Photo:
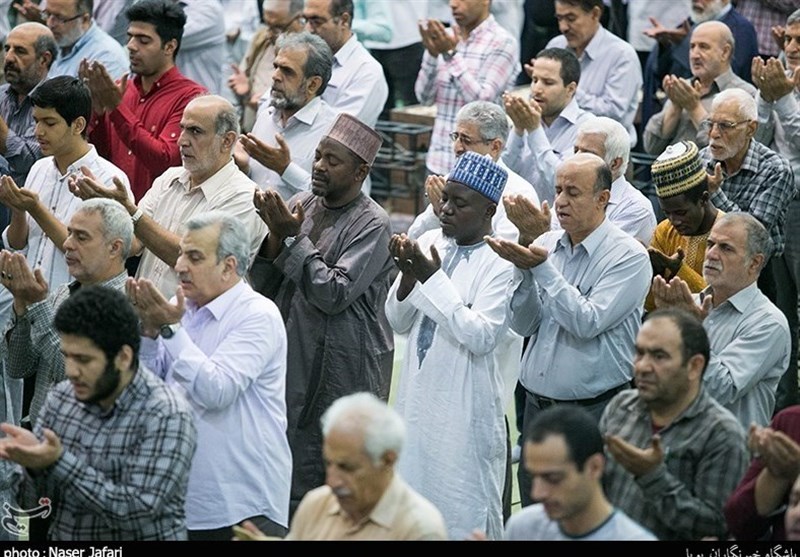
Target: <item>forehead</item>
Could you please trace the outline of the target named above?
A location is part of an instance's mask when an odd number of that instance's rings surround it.
[[[560,61],[549,58],[540,58],[536,60],[533,73],[535,76],[539,76],[551,78],[556,78],[560,80],[560,74],[562,65]]]
[[[41,34],[32,29],[16,28],[11,30],[11,31],[7,37],[6,42],[9,47],[18,47],[20,46],[28,48],[32,50],[36,40]]]
[[[81,230],[89,232],[100,232],[102,227],[102,218],[100,213],[96,211],[85,211],[80,209],[74,213],[69,222],[69,227],[74,230]]]
[[[192,125],[200,127],[204,129],[209,129],[213,127],[217,111],[215,104],[207,102],[203,100],[196,100],[190,102],[185,109],[181,121],[181,125]]]
[[[722,40],[722,34],[719,29],[714,28],[714,26],[700,26],[694,30],[691,36],[690,44],[709,44],[721,46]]]
[[[196,230],[187,230],[184,234],[180,242],[180,247],[183,252],[199,252],[207,256],[216,253],[218,241],[219,229],[219,225],[212,225]]]
[[[724,243],[743,250],[747,241],[745,227],[736,223],[725,222],[715,224],[712,228],[709,234],[709,239],[715,243]]]
[[[672,320],[664,317],[657,317],[648,320],[643,323],[636,337],[636,347],[650,350],[659,349],[671,352],[681,350],[681,336],[678,328]]]
[[[308,15],[330,15],[331,0],[305,0],[303,12]]]
[[[463,199],[473,206],[487,199],[481,194],[466,185],[456,181],[448,180],[445,185],[444,190],[448,197]]]
[[[51,13],[58,15],[62,15],[66,13],[77,12],[77,0],[48,0],[47,3],[46,10]]]
[[[128,34],[132,36],[144,36],[156,40],[160,40],[159,35],[157,34],[155,25],[151,23],[135,21],[131,21],[128,27]]]
[[[465,135],[471,139],[479,139],[480,135],[478,126],[475,122],[469,121],[459,121],[456,127],[456,131],[461,134]]]
[[[572,5],[556,0],[555,5],[555,11],[557,15],[566,15],[585,16],[590,14],[590,11],[583,10],[580,6],[576,5]]]
[[[663,198],[659,198],[659,203],[664,211],[678,211],[688,209],[694,204],[689,200],[685,194],[679,194],[669,197]]]
[[[738,121],[742,116],[741,110],[735,100],[731,99],[723,102],[711,110],[710,115],[711,118],[717,121],[721,121],[727,119]]]
[[[302,48],[291,48],[289,49],[282,49],[276,56],[274,62],[274,66],[285,67],[289,67],[295,70],[296,73],[301,74],[307,59],[307,51]]]
[[[351,150],[341,143],[325,135],[319,142],[317,149],[321,154],[334,156],[343,161],[355,161],[357,157],[353,154]]]
[[[326,459],[340,463],[358,463],[365,460],[369,460],[364,448],[364,444],[363,433],[355,431],[350,428],[346,428],[334,426],[328,432],[324,439],[323,446],[323,453]]]
[[[48,119],[55,119],[59,121],[65,122],[64,118],[57,112],[55,108],[45,108],[37,106],[33,106],[32,112],[34,118],[39,120]]]
[[[556,170],[556,180],[559,185],[563,187],[569,186],[578,188],[581,191],[593,191],[595,179],[595,170],[586,164],[580,164],[567,160]]]
[[[575,149],[579,152],[586,152],[594,154],[602,158],[605,158],[605,135],[598,133],[593,133],[579,132],[574,145]]]
[[[541,473],[558,469],[562,469],[571,465],[574,466],[569,450],[563,435],[559,434],[547,434],[543,440],[537,442],[527,441],[525,444],[526,467],[533,473]]]

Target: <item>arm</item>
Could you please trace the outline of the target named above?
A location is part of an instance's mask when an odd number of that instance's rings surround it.
[[[392,22],[388,7],[388,3],[365,0],[362,1],[356,0],[355,5],[355,15],[352,25],[352,31],[356,34],[359,41],[363,42],[368,40],[386,43],[390,42],[393,34],[392,29]]]
[[[667,100],[663,110],[653,115],[646,125],[644,133],[644,147],[647,152],[653,154],[660,154],[672,143],[673,135],[680,116],[680,110],[669,100]]]
[[[417,216],[412,223],[407,233],[409,237],[416,239],[420,237],[426,232],[430,230],[438,229],[440,226],[438,218],[434,211],[433,206],[429,204],[422,213]]]
[[[17,133],[12,129],[7,126],[5,120],[0,119],[5,130],[4,137],[0,146],[0,151],[5,157],[14,173],[15,179],[17,179],[27,175],[34,162],[42,157],[41,149],[35,137],[34,131],[35,129],[33,122],[24,131],[21,135]]]
[[[771,525],[771,521],[767,516],[763,516],[756,511],[755,494],[757,489],[756,485],[762,473],[766,471],[762,461],[758,459],[754,459],[737,487],[725,504],[724,511],[728,528],[732,536],[738,540],[757,540],[767,533]],[[787,490],[782,496],[785,498]]]
[[[187,2],[184,9],[187,17],[181,41],[181,53],[189,50],[217,45],[223,46],[225,31],[224,20],[224,10],[219,2],[201,1],[194,0],[193,2]]]
[[[638,92],[642,85],[641,66],[635,54],[624,51],[619,53],[616,64],[605,80],[603,90],[597,95],[588,93],[579,86],[576,92],[576,98],[581,108],[598,116],[606,116],[619,121],[624,117],[631,104],[637,102]]]
[[[763,186],[760,191],[746,211],[755,217],[770,231],[778,222],[778,218],[793,199],[796,192],[793,173],[790,167],[782,157],[776,157],[771,160],[781,162],[771,165],[758,179]],[[722,187],[712,194],[711,200],[716,207],[726,212],[743,211],[741,207],[727,196]]]
[[[23,316],[15,316],[12,328],[8,332],[5,338],[8,351],[8,358],[6,370],[10,378],[25,378],[41,373],[47,373],[51,379],[50,383],[54,384],[64,378],[64,365],[63,358],[60,353],[60,340],[52,324],[55,313],[54,309],[55,297],[49,297],[48,299],[30,306]]]
[[[437,57],[432,56],[427,50],[424,54],[420,69],[416,79],[414,89],[417,100],[423,105],[430,106],[435,102],[437,90],[436,83],[437,72],[438,66],[437,61]]]
[[[388,98],[388,85],[382,67],[372,57],[361,61],[359,67],[354,69],[348,82],[342,83],[335,101],[334,107],[337,112],[350,114],[365,122],[376,122]],[[351,60],[351,63],[356,62],[358,60]]]
[[[522,336],[526,337],[535,334],[542,320],[542,298],[537,284],[530,270],[514,268],[514,281],[509,286],[509,317],[511,329]]]
[[[398,291],[403,278],[402,271],[396,278],[389,292],[385,306],[385,311],[387,319],[390,325],[395,332],[401,334],[405,334],[409,332],[417,316],[417,308],[409,301],[407,296],[404,300],[398,300]]]
[[[800,151],[800,102],[798,93],[794,92],[784,96],[772,105],[784,130],[785,137],[793,149]]]

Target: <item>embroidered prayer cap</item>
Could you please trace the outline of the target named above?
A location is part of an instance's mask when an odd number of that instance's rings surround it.
[[[480,193],[495,203],[499,202],[507,180],[508,172],[494,162],[488,155],[482,155],[468,151],[458,158],[453,169],[449,175],[448,180],[460,183]]]
[[[326,136],[342,144],[371,166],[375,159],[382,143],[382,138],[377,132],[356,118],[346,113],[341,113],[334,122]]]
[[[651,175],[656,188],[657,195],[662,198],[675,196],[683,193],[703,183],[707,175],[699,156],[697,146],[692,141],[684,141],[670,146],[656,159],[651,168]]]

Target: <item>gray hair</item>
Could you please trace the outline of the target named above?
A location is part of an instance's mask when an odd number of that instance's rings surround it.
[[[786,24],[788,26],[800,22],[800,9],[798,9],[790,14],[787,19]]]
[[[457,124],[468,123],[474,123],[477,127],[482,140],[488,141],[499,139],[505,144],[509,131],[508,119],[503,109],[495,103],[484,101],[473,101],[463,106],[458,112],[456,118]]]
[[[375,465],[379,464],[382,457],[387,451],[393,451],[399,456],[405,440],[406,429],[402,419],[398,413],[374,395],[367,392],[361,392],[338,398],[325,412],[321,418],[321,425],[323,434],[325,438],[334,427],[343,427],[358,432],[363,432],[364,440],[364,450]]]
[[[294,33],[283,34],[276,40],[276,51],[284,49],[293,50],[303,50],[308,54],[303,71],[305,79],[318,75],[322,80],[322,84],[316,95],[320,97],[326,88],[331,76],[333,63],[333,52],[323,38],[306,31]]]
[[[237,110],[232,104],[221,109],[216,116],[215,121],[215,133],[219,136],[223,136],[232,131],[238,136],[240,133],[240,125]]]
[[[36,57],[41,57],[45,52],[49,52],[51,54],[50,61],[48,64],[48,70],[56,58],[58,51],[58,46],[52,34],[48,28],[48,33],[44,33],[37,37],[34,43],[34,51]]]
[[[242,278],[246,273],[249,265],[250,243],[250,237],[244,225],[237,219],[228,213],[216,210],[202,213],[194,216],[186,222],[186,231],[194,231],[204,229],[210,226],[219,225],[219,232],[217,252],[217,263],[230,256],[236,258],[236,274]]]
[[[755,98],[747,92],[742,89],[734,87],[722,91],[715,96],[711,104],[711,112],[717,110],[722,103],[733,101],[737,107],[737,111],[741,118],[753,121],[757,121],[758,117],[757,106]]]
[[[96,213],[100,215],[102,222],[102,231],[104,240],[109,244],[118,239],[122,241],[121,258],[123,262],[129,256],[134,235],[134,227],[130,215],[123,205],[114,200],[105,198],[94,198],[82,202],[77,211],[88,213]]]
[[[762,223],[749,213],[741,212],[730,212],[719,217],[716,223],[718,225],[727,225],[740,226],[744,228],[746,233],[746,256],[751,259],[760,253],[764,256],[760,270],[764,267],[772,252],[773,245],[769,233]]]
[[[622,124],[608,117],[595,117],[585,121],[578,127],[578,133],[589,134],[599,134],[605,137],[604,142],[605,154],[604,159],[609,168],[616,158],[620,158],[622,163],[618,172],[620,177],[625,174],[629,162],[630,154],[630,136],[628,132]]]

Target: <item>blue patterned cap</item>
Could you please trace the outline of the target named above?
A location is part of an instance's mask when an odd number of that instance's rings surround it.
[[[480,155],[474,152],[466,152],[458,158],[454,167],[448,176],[448,180],[460,183],[480,193],[495,203],[499,202],[507,180],[508,172],[494,162],[488,155]]]

